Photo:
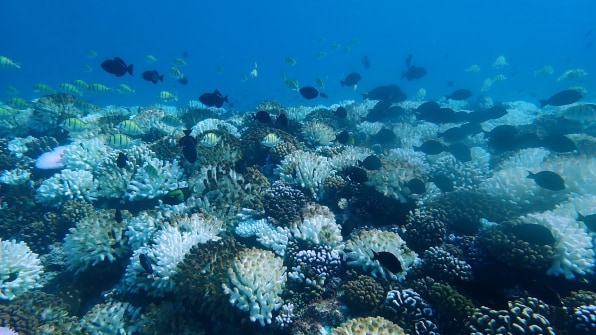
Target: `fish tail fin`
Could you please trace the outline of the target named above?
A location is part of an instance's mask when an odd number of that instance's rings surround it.
[[[126,71],[131,75],[133,75],[133,64],[132,64],[130,65],[126,68]]]
[[[228,99],[228,95],[227,95],[223,98],[223,102],[224,101],[227,103],[229,103]]]
[[[577,212],[577,216],[576,221],[582,221],[585,219],[585,215],[584,217],[580,212]]]
[[[540,104],[540,108],[544,107],[544,106],[548,105],[548,101],[546,100],[541,100],[539,101],[541,105]]]
[[[162,75],[158,77],[159,81],[163,82],[164,75]]]
[[[526,178],[534,179],[535,174],[528,170],[527,171],[529,174]]]
[[[340,83],[342,87],[345,86],[345,81],[340,81]]]

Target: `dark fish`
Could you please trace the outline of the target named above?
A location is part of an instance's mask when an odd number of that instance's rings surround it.
[[[197,141],[194,137],[190,135],[192,131],[191,129],[186,129],[182,132],[186,135],[179,139],[179,144],[182,148],[183,155],[188,162],[192,164],[195,163],[198,157],[197,149],[196,147]]]
[[[555,241],[556,241],[551,231],[547,227],[537,224],[528,224],[524,223],[515,225],[509,224],[503,224],[503,233],[514,235],[516,238],[532,244],[541,245],[554,245]]]
[[[261,123],[271,123],[272,120],[269,113],[265,111],[258,111],[253,118]]]
[[[182,56],[185,58],[187,58],[189,55],[188,51],[183,51]]]
[[[585,33],[585,37],[587,37],[592,33],[592,29],[590,29]]]
[[[371,65],[370,62],[370,61],[367,56],[364,56],[361,60],[362,63],[365,69],[369,69]]]
[[[347,111],[344,107],[340,106],[340,108],[339,106],[335,112],[334,110],[334,115],[340,118],[344,118],[347,117]]]
[[[369,122],[374,122],[381,121],[385,116],[385,112],[392,104],[393,103],[389,100],[381,100],[376,103],[374,107],[370,110],[365,119]]]
[[[148,274],[152,274],[153,272],[153,270],[151,262],[149,258],[146,254],[142,253],[140,254],[139,255],[139,263]]]
[[[540,142],[540,144],[551,151],[560,153],[571,152],[577,150],[576,144],[570,139],[564,135],[560,134],[555,134],[553,135],[549,135],[543,138]]]
[[[102,62],[101,66],[103,70],[118,77],[124,76],[128,72],[131,76],[133,73],[133,64],[127,66],[123,60],[115,56],[113,60],[106,60]]]
[[[280,113],[276,119],[275,124],[276,124],[283,128],[288,127],[289,123],[289,119],[287,117],[285,113]]]
[[[515,142],[516,149],[520,149],[535,148],[541,146],[540,144],[541,140],[537,134],[529,132],[530,133],[524,133],[520,134],[515,137]]]
[[[324,92],[319,92],[320,97],[324,98],[328,98],[328,95]]]
[[[432,101],[427,101],[419,106],[416,110],[417,119],[426,121],[434,123],[450,123],[457,122],[459,119],[458,115],[452,109],[446,108],[441,108],[436,102]]]
[[[406,97],[405,93],[403,93],[401,89],[396,85],[390,84],[392,85],[379,86],[366,93],[362,94],[364,99],[375,100],[387,100],[391,101],[395,103],[405,101]]]
[[[424,194],[426,191],[425,183],[421,180],[416,178],[411,180],[405,185],[410,189],[411,193],[418,194]]]
[[[402,70],[402,74],[401,78],[405,78],[409,81],[420,79],[426,75],[427,70],[423,67],[413,66],[413,65],[408,68],[407,72]]]
[[[470,90],[466,89],[459,89],[446,96],[444,96],[448,99],[459,101],[461,100],[465,100],[471,97],[473,94]]]
[[[374,135],[374,140],[380,144],[389,144],[395,142],[397,139],[397,137],[393,131],[389,129],[386,128],[382,129]]]
[[[317,89],[314,87],[310,86],[306,86],[299,89],[300,94],[306,99],[309,100],[316,98],[319,94]]]
[[[358,161],[358,166],[363,167],[368,170],[378,170],[382,167],[382,163],[380,159],[375,155],[370,155],[363,160],[365,161]]]
[[[345,79],[340,81],[341,86],[357,86],[357,85],[361,78],[361,75],[358,73],[354,72],[347,75],[347,77]]]
[[[142,78],[147,81],[149,81],[155,84],[159,81],[163,82],[163,75],[159,75],[157,70],[154,70],[150,71],[146,71],[142,73]]]
[[[448,86],[449,87],[453,87],[454,86],[454,82],[455,81],[451,80],[450,81],[449,80],[447,84]]]
[[[351,166],[346,168],[343,171],[346,176],[354,183],[360,184],[365,182],[369,180],[367,174],[365,170],[361,168],[353,166]]]
[[[224,102],[228,102],[228,97],[226,94],[225,98],[217,89],[212,93],[206,93],[202,94],[199,98],[199,101],[209,107],[213,107],[214,106],[218,108],[222,106]]]
[[[188,77],[184,76],[183,76],[177,80],[180,84],[185,85],[189,84],[188,83]]]
[[[527,178],[535,180],[536,184],[541,187],[549,190],[556,191],[564,190],[565,188],[564,180],[556,173],[551,171],[542,171],[535,174],[529,171],[528,172],[529,174]]]
[[[488,146],[494,149],[495,151],[500,152],[508,151],[516,149],[518,144],[516,140],[517,138],[518,130],[514,126],[508,125],[502,125],[494,128],[487,134],[488,140]]]
[[[477,111],[470,113],[465,117],[468,122],[481,123],[493,119],[497,119],[507,114],[507,109],[502,106],[494,106],[484,111]]]
[[[438,135],[449,142],[456,141],[463,139],[470,135],[474,135],[483,131],[479,123],[467,123],[457,127],[450,128],[443,132]]]
[[[8,283],[13,281],[19,278],[20,272],[21,271],[17,270],[8,273],[8,277],[5,279],[3,279],[4,284],[5,283]]]
[[[384,267],[392,273],[396,274],[403,271],[401,263],[397,257],[393,253],[384,251],[376,252],[371,249],[373,253],[373,261],[376,260]]]
[[[190,197],[191,193],[189,188],[187,187],[183,187],[185,188],[180,188],[170,191],[166,194],[162,200],[164,204],[171,205],[176,205],[180,204],[184,202]]]
[[[566,89],[555,94],[546,100],[540,100],[541,108],[548,105],[555,106],[561,106],[571,104],[581,99],[584,96],[578,90],[572,89]]]
[[[407,68],[410,68],[412,66],[411,62],[412,58],[412,54],[409,54],[406,58],[405,60],[405,64]]]
[[[580,221],[584,223],[587,227],[589,229],[593,232],[596,232],[596,214],[592,214],[585,216],[578,212],[578,216],[575,221]]]
[[[453,182],[447,175],[443,174],[439,174],[430,179],[429,181],[433,182],[442,192],[450,192],[454,190],[454,186]]]
[[[117,223],[122,223],[123,219],[123,217],[121,209],[120,210],[119,208],[115,210],[115,214],[114,218]]]
[[[431,155],[436,155],[442,153],[446,149],[444,145],[440,142],[435,140],[428,140],[423,143],[420,147],[413,147],[416,151],[420,151],[426,154]]]
[[[456,143],[451,145],[447,148],[447,151],[453,155],[458,161],[465,162],[471,161],[472,157],[470,148],[464,144],[460,143]]]
[[[587,48],[588,48],[592,46],[593,45],[593,41],[591,41],[584,47]]]
[[[119,168],[123,168],[126,166],[127,160],[128,160],[127,155],[122,152],[120,152],[116,161],[117,167]]]
[[[336,134],[336,141],[341,144],[346,144],[350,141],[351,137],[349,132],[346,130],[344,130],[338,134]]]

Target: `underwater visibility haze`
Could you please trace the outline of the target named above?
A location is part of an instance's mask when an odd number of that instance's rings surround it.
[[[62,1],[6,1],[0,4],[0,26],[4,33],[0,59],[0,334],[514,334],[596,334],[596,158],[596,38],[593,1],[353,1],[96,1]]]

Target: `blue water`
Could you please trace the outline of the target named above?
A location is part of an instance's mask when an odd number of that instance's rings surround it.
[[[589,74],[596,73],[596,46],[585,47],[596,38],[596,33],[585,36],[595,26],[593,18],[596,6],[593,1],[353,1],[191,1],[83,1],[3,1],[0,5],[0,26],[4,36],[0,53],[21,64],[22,70],[11,69],[0,71],[1,100],[9,97],[3,88],[12,84],[26,100],[39,97],[30,87],[38,81],[57,89],[60,83],[81,79],[114,87],[123,82],[137,91],[132,95],[122,95],[114,91],[103,94],[85,93],[84,98],[100,105],[146,105],[159,102],[158,93],[164,89],[179,95],[178,105],[183,105],[216,88],[228,96],[238,110],[252,110],[255,104],[265,99],[274,99],[286,105],[329,103],[346,99],[359,99],[352,89],[339,86],[339,81],[351,72],[360,72],[363,76],[356,93],[361,93],[381,84],[396,83],[411,97],[421,86],[427,90],[427,98],[438,98],[456,88],[465,87],[478,93],[484,79],[503,73],[508,79],[493,86],[491,96],[497,100],[537,100],[569,86],[570,82],[557,82],[556,78],[567,69],[584,68]],[[330,101],[307,101],[285,86],[281,74],[299,80],[300,86],[314,85],[316,77],[322,78]],[[101,61],[117,56],[134,65],[134,77],[117,78],[106,73],[99,66]],[[428,74],[420,80],[411,82],[400,78],[407,54],[413,54],[413,64],[427,68]],[[181,71],[191,80],[187,86],[180,85],[167,72],[176,57],[181,57],[184,51],[188,52],[187,65]],[[140,73],[153,69],[165,74],[165,82],[154,85],[141,79]],[[533,71],[550,64],[556,72],[548,77],[533,77]],[[510,65],[499,71],[490,66],[499,55],[505,56]],[[589,91],[588,99],[594,96],[595,84],[588,77],[578,83]],[[241,76],[252,70],[255,61],[258,65],[258,77],[242,83]],[[473,64],[480,65],[481,73],[467,73],[463,70]],[[360,62],[367,55],[373,65],[366,71]],[[149,53],[160,61],[148,65],[144,60]],[[287,57],[293,57],[298,63],[292,67],[284,63]],[[91,59],[86,56],[89,49],[97,51],[98,57]],[[94,69],[90,74],[81,69],[86,63]],[[324,57],[315,57],[320,50],[328,54]],[[333,50],[331,44],[340,44],[340,48]],[[456,85],[452,88],[447,85],[450,80]]]

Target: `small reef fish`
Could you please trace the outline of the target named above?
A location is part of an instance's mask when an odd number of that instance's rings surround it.
[[[258,111],[253,118],[253,120],[255,120],[261,123],[267,124],[273,122],[269,113],[265,111]]]
[[[306,86],[299,89],[299,92],[305,99],[310,100],[315,98],[318,97],[319,93],[317,89],[314,87],[310,86]]]
[[[49,85],[42,83],[37,83],[33,85],[33,88],[34,92],[38,93],[47,94],[54,94],[55,92]]]
[[[540,100],[540,108],[544,107],[548,105],[555,106],[559,106],[568,105],[578,101],[583,97],[582,93],[578,90],[574,89],[568,89],[556,93],[547,100]]]
[[[127,65],[120,57],[114,57],[113,61],[109,59],[104,61],[101,65],[102,69],[108,73],[115,75],[117,77],[121,77],[128,73],[133,76],[133,64]]]
[[[252,70],[251,70],[249,74],[251,78],[256,78],[258,77],[257,62],[254,62],[254,66]]]
[[[371,64],[369,59],[368,56],[364,56],[361,60],[361,62],[363,65],[365,69],[370,69]]]
[[[542,171],[535,174],[529,171],[528,170],[529,175],[526,178],[533,179],[537,185],[543,188],[554,191],[560,191],[565,189],[565,184],[563,179],[557,173],[550,171]]]
[[[579,104],[568,108],[563,111],[563,116],[565,119],[579,121],[592,121],[596,120],[596,104]]]
[[[299,86],[298,80],[294,78],[295,79],[285,79],[284,82],[285,85],[292,90],[298,90]]]
[[[341,87],[346,86],[353,86],[355,91],[358,83],[361,79],[362,78],[360,74],[355,72],[351,72],[353,73],[348,74],[344,80],[340,80]]]
[[[213,107],[214,106],[218,108],[222,107],[222,106],[224,102],[228,103],[228,96],[223,96],[217,89],[212,93],[205,93],[203,94],[199,97],[199,101],[209,107]]]
[[[508,65],[507,61],[505,57],[506,56],[498,56],[493,63],[492,66],[497,69],[500,69]]]
[[[418,66],[412,65],[406,70],[408,71],[402,71],[402,74],[401,79],[405,78],[409,81],[420,79],[425,76],[427,72],[426,68]]]
[[[140,255],[139,253],[139,262],[141,266],[148,274],[152,274],[153,272],[153,268],[151,262],[149,258],[145,253],[141,253]]]
[[[480,72],[480,68],[477,64],[473,64],[464,70],[465,72],[476,73]]]
[[[343,131],[337,134],[336,135],[336,141],[341,144],[345,144],[344,145],[349,143],[351,139],[350,133],[346,130],[343,130]]]
[[[194,137],[190,135],[192,131],[191,129],[185,129],[183,137],[179,139],[179,146],[182,146],[183,155],[188,162],[192,164],[197,161],[198,155],[196,147],[197,141]]]
[[[125,168],[127,163],[128,159],[127,155],[120,151],[116,161],[116,164],[118,168]]]
[[[119,123],[117,127],[120,132],[127,135],[134,136],[140,135],[144,133],[142,129],[140,127],[135,121],[131,120],[123,120],[123,121]]]
[[[298,63],[297,62],[293,57],[288,57],[285,59],[285,63],[290,66],[294,66]]]
[[[553,66],[547,65],[539,69],[534,71],[534,76],[543,76],[552,75],[554,72]]]
[[[88,128],[87,127],[86,123],[79,119],[74,117],[73,117],[65,119],[61,124],[61,127],[66,130],[70,132],[79,132],[84,131]]]
[[[565,71],[562,75],[557,78],[557,81],[568,80],[578,80],[586,76],[587,76],[587,72],[583,69],[570,69],[572,70]]]
[[[187,65],[187,62],[183,59],[179,57],[174,60],[174,63],[177,67],[181,67]]]
[[[322,89],[326,88],[325,87],[323,80],[319,77],[320,78],[316,78],[315,82],[318,87]]]
[[[454,184],[452,180],[445,174],[440,174],[433,176],[429,181],[434,183],[437,188],[439,188],[443,193],[450,192],[454,191]]]
[[[79,79],[75,80],[72,83],[74,86],[80,89],[87,90],[89,89],[89,84],[83,80]]]
[[[186,187],[182,188],[180,188],[170,191],[164,196],[162,200],[164,204],[169,205],[178,205],[184,202],[190,197],[191,193],[190,188]]]
[[[370,171],[377,170],[381,169],[382,165],[382,163],[378,156],[374,155],[369,155],[362,161],[358,160],[357,163],[358,166]]]
[[[345,107],[341,106],[340,106],[332,113],[339,118],[346,118],[347,116],[347,111]]]
[[[14,108],[19,109],[24,109],[29,107],[29,103],[25,100],[23,98],[17,97],[9,97],[11,98],[7,99],[6,104]]]
[[[458,101],[465,100],[471,97],[473,94],[470,90],[466,89],[458,89],[450,94],[445,96],[445,98]]]
[[[276,133],[270,133],[266,135],[261,142],[265,147],[273,147],[280,143],[282,141]]]
[[[415,194],[419,194],[420,195],[425,193],[426,192],[426,188],[425,183],[420,179],[416,178],[409,180],[406,185],[410,191],[411,192]]]
[[[106,86],[106,85],[99,83],[92,83],[91,85],[90,83],[88,90],[92,92],[101,93],[107,92],[113,90],[112,88]]]
[[[75,86],[73,84],[67,83],[62,83],[61,85],[60,83],[60,88],[63,92],[71,94],[75,94],[81,96],[82,96],[82,92]]]
[[[135,93],[135,89],[134,91],[132,88],[125,84],[119,84],[116,89],[119,93],[124,94],[130,94]]]
[[[82,70],[87,73],[91,73],[93,70],[91,66],[87,64],[85,64],[84,66],[83,64]]]
[[[168,91],[164,91],[166,90],[162,91],[158,94],[158,98],[162,99],[165,101],[176,101],[178,100],[176,95]]]
[[[9,58],[5,56],[0,56],[0,67],[3,68],[13,68],[20,69],[21,67],[19,64],[13,61]]]
[[[182,77],[183,75],[179,68],[175,66],[173,66],[168,69],[170,70],[168,70],[171,76],[177,79]]]
[[[215,133],[209,132],[202,137],[201,144],[205,147],[206,147],[210,148],[215,146],[221,141],[221,137]]]
[[[182,121],[175,116],[170,114],[166,114],[161,120],[163,123],[169,126],[173,127],[177,127],[182,125]]]
[[[134,144],[134,143],[133,139],[129,136],[125,134],[118,133],[110,136],[107,141],[107,145],[113,148],[118,149],[127,149],[131,148]]]
[[[14,95],[21,93],[14,87],[15,86],[10,85],[8,86],[7,86],[5,90],[7,94]]]
[[[383,251],[377,252],[371,249],[373,253],[373,261],[376,260],[385,268],[391,272],[391,273],[396,274],[403,271],[401,263],[397,257],[391,252]]]
[[[183,76],[177,79],[177,82],[183,85],[187,85],[189,81],[187,77],[183,75]]]
[[[145,62],[150,64],[153,63],[157,62],[159,60],[156,57],[150,54],[145,57]]]
[[[89,58],[93,58],[97,57],[98,53],[94,50],[92,49],[88,49],[86,53]]]
[[[153,70],[151,71],[146,71],[142,73],[142,78],[147,81],[149,81],[155,84],[159,81],[163,82],[163,75],[159,75],[158,71],[157,70]]]

